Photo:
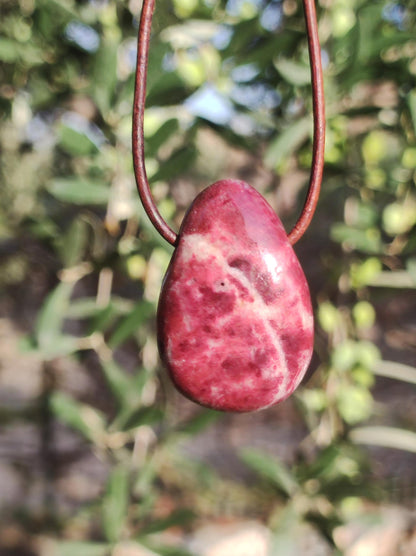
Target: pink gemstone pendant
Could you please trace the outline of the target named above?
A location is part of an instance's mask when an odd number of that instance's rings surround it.
[[[254,189],[244,182],[228,179],[213,184],[197,196],[184,219],[175,251],[165,277],[158,306],[158,338],[160,354],[174,383],[183,394],[200,405],[223,411],[246,412],[262,409],[286,399],[300,383],[310,362],[313,348],[313,317],[309,292],[305,276],[279,219],[264,198]]]

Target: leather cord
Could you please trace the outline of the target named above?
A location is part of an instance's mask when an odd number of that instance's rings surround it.
[[[171,244],[176,245],[178,238],[177,233],[171,229],[159,212],[152,196],[145,168],[144,136],[143,132],[148,59],[152,19],[155,6],[155,0],[143,0],[138,36],[137,60],[133,109],[132,152],[135,177],[138,191],[144,208],[153,225],[163,238]],[[325,131],[325,109],[323,79],[320,47],[315,4],[314,0],[303,0],[307,34],[311,74],[314,128],[313,135],[313,154],[310,179],[307,196],[301,213],[295,225],[288,235],[289,242],[293,245],[301,238],[307,229],[313,217],[319,197],[323,171],[324,161]]]

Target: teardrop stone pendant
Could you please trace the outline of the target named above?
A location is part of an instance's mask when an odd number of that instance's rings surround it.
[[[286,399],[300,383],[310,362],[313,346],[313,318],[310,297],[306,279],[281,223],[271,207],[257,191],[244,182],[227,179],[213,184],[196,197],[183,221],[176,248],[164,279],[158,310],[158,338],[160,354],[174,383],[183,394],[197,403],[217,410],[243,412],[259,410]]]

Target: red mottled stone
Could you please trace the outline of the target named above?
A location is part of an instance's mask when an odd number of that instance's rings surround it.
[[[293,392],[303,378],[311,358],[313,346],[313,318],[307,282],[281,223],[271,207],[257,191],[243,181],[223,180],[212,185],[197,196],[184,219],[179,235],[178,243],[165,277],[158,308],[158,337],[160,354],[176,386],[184,395],[203,406],[226,411],[244,412],[262,409],[285,399]]]

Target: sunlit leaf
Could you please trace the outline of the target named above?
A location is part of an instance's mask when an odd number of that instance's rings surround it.
[[[177,119],[169,119],[161,125],[158,129],[152,136],[147,139],[147,143],[148,147],[147,151],[149,155],[156,154],[161,145],[171,137],[171,135],[177,132],[179,128],[179,124]]]
[[[98,182],[94,182],[80,178],[75,177],[71,178],[57,178],[48,184],[48,191],[59,200],[66,202],[82,205],[104,205],[108,202],[110,189],[106,184]]]
[[[389,378],[394,380],[398,380],[410,383],[416,385],[416,368],[399,362],[391,361],[383,361],[379,360],[375,365],[373,371],[376,375]]]
[[[407,451],[416,453],[416,433],[412,431],[393,427],[375,426],[370,426],[366,427],[361,427],[353,429],[350,433],[350,437],[352,441],[361,444],[365,444]]]
[[[412,289],[416,288],[416,279],[410,272],[397,270],[398,271],[384,271],[380,272],[368,280],[368,284],[375,287],[394,288],[398,288],[400,289],[405,288]]]
[[[71,155],[77,156],[82,155],[87,155],[98,151],[97,147],[93,141],[84,133],[82,133],[68,126],[62,125],[59,129],[59,144],[61,148]]]
[[[268,167],[272,168],[276,168],[297,149],[302,145],[311,134],[312,124],[310,117],[305,117],[296,122],[279,134],[277,138],[270,143],[265,155],[265,162]]]
[[[299,86],[310,84],[311,80],[310,68],[309,67],[296,62],[290,59],[282,57],[278,57],[274,62],[276,68],[285,80],[292,84],[292,85]]]

